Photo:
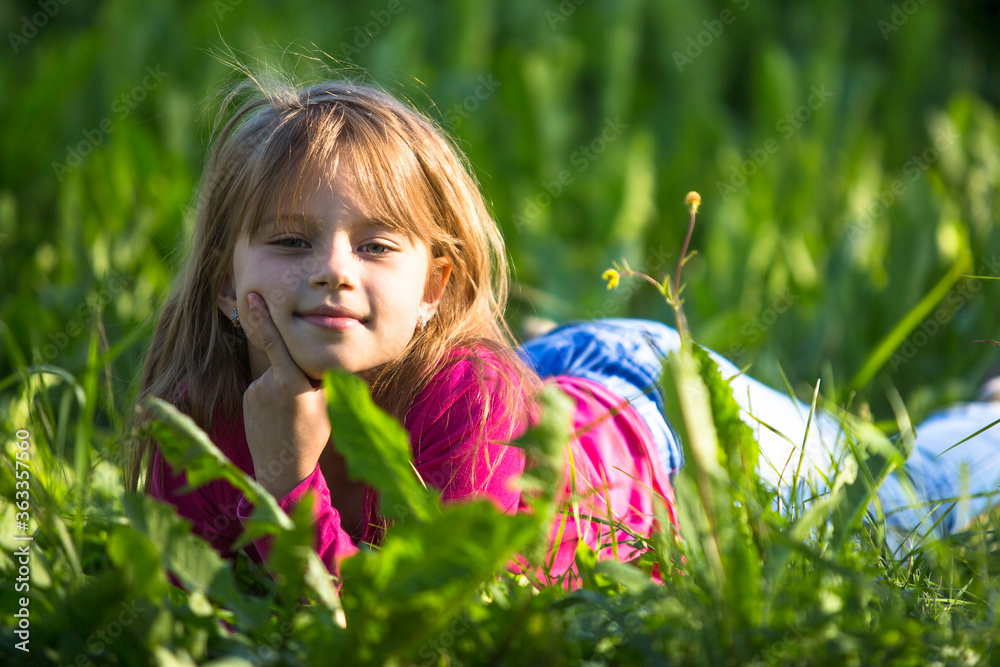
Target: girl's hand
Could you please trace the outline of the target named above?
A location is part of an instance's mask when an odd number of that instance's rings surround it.
[[[279,332],[270,317],[266,303],[259,294],[249,293],[248,300],[253,322],[270,366],[261,376],[251,383],[245,393],[243,402],[245,430],[257,481],[280,500],[314,471],[331,435],[324,389],[315,386],[292,359]]]

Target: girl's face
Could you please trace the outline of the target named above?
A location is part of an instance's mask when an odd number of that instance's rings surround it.
[[[450,265],[445,258],[432,258],[428,245],[362,215],[351,177],[339,176],[329,185],[322,186],[301,204],[280,215],[268,213],[254,236],[241,235],[234,253],[232,282],[220,296],[219,305],[228,318],[235,306],[248,338],[252,378],[258,378],[270,365],[250,315],[247,296],[251,291],[263,296],[274,323],[295,363],[312,379],[320,379],[325,371],[334,367],[358,374],[388,362],[399,356],[413,337],[419,318],[433,316],[450,274]]]

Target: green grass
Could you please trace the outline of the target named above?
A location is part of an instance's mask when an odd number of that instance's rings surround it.
[[[332,581],[310,545],[314,533],[308,504],[288,517],[262,488],[227,460],[189,419],[156,398],[144,406],[156,420],[148,427],[172,465],[186,469],[194,486],[222,477],[238,487],[259,507],[246,526],[248,534],[274,536],[266,570],[241,556],[233,569],[168,506],[124,491],[98,430],[85,428],[73,409],[95,404],[99,387],[44,368],[22,368],[8,425],[30,424],[28,468],[30,472],[30,643],[32,664],[301,664],[332,654],[371,664],[518,664],[535,659],[561,664],[660,664],[663,659],[699,664],[992,663],[997,624],[997,518],[985,517],[973,530],[944,540],[929,540],[899,561],[886,553],[878,516],[862,521],[879,482],[902,460],[879,430],[844,417],[859,467],[846,466],[831,480],[831,492],[805,507],[798,503],[775,510],[772,491],[760,484],[754,471],[757,445],[718,369],[699,348],[670,356],[664,381],[670,414],[684,436],[688,465],[675,480],[681,531],[634,537],[647,553],[631,564],[598,561],[589,547],[579,547],[576,560],[581,586],[572,592],[535,584],[534,568],[545,569],[547,529],[557,507],[551,480],[561,474],[567,410],[556,395],[543,395],[543,421],[518,442],[539,465],[526,473],[529,487],[538,489],[532,514],[503,515],[486,501],[443,507],[405,465],[406,432],[372,405],[364,384],[349,376],[330,374],[326,381],[331,413],[342,432],[337,442],[356,474],[381,490],[383,514],[396,520],[383,546],[342,561],[340,581]],[[0,592],[5,618],[0,654],[6,662],[27,659],[14,648],[20,594],[13,590],[20,564],[13,506],[5,505],[0,530],[0,567],[8,584]],[[0,492],[14,498],[14,466],[0,467]],[[505,566],[518,553],[533,564],[526,577],[509,573]],[[77,475],[63,459],[83,450],[85,475]],[[58,436],[77,424],[58,457]],[[95,350],[91,357],[93,376],[102,363]],[[650,580],[655,566],[664,583]]]
[[[634,282],[607,293],[600,272],[620,259],[659,277],[673,268],[685,233],[683,193],[698,189],[704,200],[685,272],[687,317],[697,339],[776,387],[788,385],[806,401],[820,378],[824,402],[849,408],[860,459],[885,439],[865,418],[895,433],[900,407],[915,424],[938,406],[970,397],[998,351],[973,340],[1000,338],[1000,313],[992,303],[999,276],[1000,90],[993,35],[998,25],[986,2],[922,3],[895,31],[882,32],[898,3],[683,2],[589,0],[583,3],[403,3],[387,17],[389,3],[173,3],[65,3],[25,44],[9,42],[40,9],[37,1],[9,2],[0,7],[5,53],[0,63],[0,418],[5,434],[0,480],[1,657],[19,660],[10,631],[19,596],[14,589],[14,439],[18,428],[31,432],[32,648],[53,663],[174,664],[240,655],[251,664],[284,663],[345,651],[373,662],[432,664],[549,661],[566,664],[676,661],[706,663],[995,663],[991,639],[998,635],[995,522],[921,549],[899,562],[884,556],[878,520],[859,522],[872,488],[856,481],[811,510],[793,506],[775,514],[767,496],[735,463],[754,453],[722,404],[683,418],[704,445],[705,469],[690,467],[677,482],[683,541],[655,535],[650,560],[637,568],[579,558],[583,590],[537,590],[503,571],[505,555],[537,545],[531,525],[479,508],[431,512],[391,533],[385,554],[366,554],[352,566],[359,581],[393,582],[406,574],[424,594],[407,599],[388,588],[345,585],[338,604],[309,577],[287,577],[280,588],[244,561],[231,575],[163,509],[124,494],[119,468],[121,429],[158,305],[170,286],[191,221],[190,203],[212,125],[202,102],[229,72],[207,53],[227,48],[280,61],[282,50],[327,54],[437,117],[467,153],[509,244],[517,283],[509,314],[515,325],[534,313],[560,320],[602,316],[670,317],[660,295]],[[472,530],[485,532],[467,575],[450,582],[443,539]],[[306,572],[301,522],[272,517],[268,529],[286,536],[288,571]],[[164,574],[194,556],[204,565],[182,577],[192,594],[180,595]],[[426,550],[426,573],[412,574],[410,550]],[[679,369],[718,389],[702,368],[678,361]],[[100,639],[121,614],[130,621],[119,638]],[[725,11],[734,17],[717,35],[700,36]],[[689,63],[676,59],[701,37],[706,46]],[[644,572],[657,560],[665,584],[651,586]],[[889,459],[870,460],[873,483]]]

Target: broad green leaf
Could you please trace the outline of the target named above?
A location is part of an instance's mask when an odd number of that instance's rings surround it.
[[[162,565],[162,557],[155,544],[145,535],[128,526],[116,526],[112,531],[108,540],[107,551],[111,560],[119,569],[129,573],[132,583],[142,595],[150,599],[159,599],[166,590],[169,584]]]
[[[294,526],[292,530],[281,531],[273,537],[267,563],[270,570],[275,573],[286,600],[297,600],[310,593],[316,596],[332,615],[335,624],[343,627],[343,613],[340,601],[332,582],[332,577],[314,549],[315,526],[312,520],[314,495],[308,493],[305,499],[297,504],[291,517]]]
[[[431,521],[424,523],[408,522],[394,526],[380,551],[363,551],[343,561],[341,567],[344,583],[342,593],[348,629],[354,638],[357,659],[366,660],[376,646],[384,656],[413,650],[428,637],[440,631],[439,624],[444,623],[490,578],[507,565],[512,556],[534,540],[539,528],[538,519],[530,514],[504,515],[487,501],[473,501],[448,507]]]
[[[680,474],[692,480],[697,493],[699,507],[685,508],[685,512],[698,516],[697,523],[702,524],[701,515],[707,520],[707,531],[698,531],[700,546],[715,579],[716,593],[726,590],[726,578],[719,532],[720,520],[727,520],[725,513],[729,503],[728,480],[725,470],[720,464],[718,437],[713,418],[709,391],[700,375],[699,364],[688,349],[682,348],[667,356],[662,383],[665,393],[665,405],[671,413],[671,424],[680,426],[687,465]]]
[[[761,489],[756,470],[759,448],[751,429],[740,417],[740,408],[734,397],[730,382],[722,379],[719,368],[704,349],[697,345],[692,345],[692,354],[699,366],[701,378],[708,390],[713,422],[719,438],[719,449],[728,480],[728,493],[720,495],[718,479],[712,495],[728,497],[731,501],[719,512],[725,512],[726,518],[721,518],[718,531],[727,577],[726,591],[733,609],[739,611],[739,617],[732,619],[739,625],[750,627],[758,623],[761,580],[759,546],[761,535],[760,523],[763,510],[758,494]]]
[[[232,610],[243,623],[252,628],[263,622],[268,610],[267,601],[246,596],[237,589],[230,565],[205,541],[192,534],[190,522],[178,516],[175,507],[140,494],[128,493],[122,498],[125,511],[135,529],[150,540],[161,552],[161,563],[189,589],[201,591],[214,600]]]
[[[428,521],[437,513],[435,494],[427,489],[415,473],[408,434],[398,422],[378,407],[372,400],[367,385],[360,378],[343,372],[329,371],[324,379],[334,443],[338,451],[345,459],[352,478],[362,480],[379,491],[381,515],[391,519],[413,518],[421,522]]]
[[[155,420],[143,426],[157,443],[164,457],[176,470],[184,470],[188,481],[186,488],[195,489],[211,481],[219,479],[226,481],[242,492],[256,508],[254,518],[256,522],[272,524],[283,529],[292,529],[292,523],[270,493],[245,473],[220,451],[203,430],[188,416],[182,413],[174,406],[156,397],[149,396],[143,404],[143,409]]]
[[[692,345],[692,354],[699,364],[700,376],[708,389],[714,424],[717,432],[722,453],[725,457],[723,461],[731,475],[740,475],[739,483],[748,490],[756,486],[758,454],[759,448],[753,437],[753,430],[740,418],[740,407],[734,397],[731,385],[732,377],[728,381],[722,379],[719,367],[703,348],[698,345]]]
[[[169,613],[161,606],[139,594],[130,578],[120,571],[110,567],[89,579],[86,584],[76,589],[64,589],[62,598],[38,616],[32,615],[30,631],[30,653],[14,652],[14,659],[4,659],[4,665],[23,664],[27,665],[48,664],[68,665],[81,664],[148,664],[150,652],[154,644],[148,640],[151,624],[157,616]],[[41,611],[37,598],[30,604],[34,611]],[[113,640],[108,633],[109,628],[117,635]],[[0,648],[0,656],[6,657]]]
[[[618,584],[629,593],[638,594],[656,586],[647,573],[630,564],[614,560],[604,560],[594,565],[593,570],[595,574],[602,574]]]

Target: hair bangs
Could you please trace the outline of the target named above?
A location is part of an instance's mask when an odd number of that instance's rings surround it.
[[[443,216],[418,159],[409,143],[399,134],[392,132],[385,134],[372,132],[363,127],[347,133],[345,149],[342,154],[347,172],[351,173],[359,195],[360,205],[366,208],[364,215],[413,238],[423,240],[439,255],[445,235],[440,223]]]
[[[331,186],[339,176],[350,178],[358,194],[359,214],[413,238],[424,239],[438,255],[449,236],[438,223],[444,215],[420,161],[399,127],[391,127],[384,117],[374,116],[340,99],[330,99],[318,104],[314,96],[309,107],[293,107],[278,111],[271,106],[264,109],[246,125],[263,124],[271,132],[257,144],[246,165],[245,174],[247,181],[242,233],[251,236],[257,233],[262,223],[273,215],[281,219],[321,188]]]

